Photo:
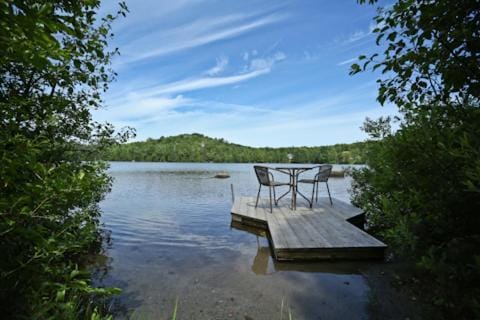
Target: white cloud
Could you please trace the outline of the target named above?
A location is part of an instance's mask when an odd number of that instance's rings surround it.
[[[357,30],[349,35],[348,36],[347,38],[343,40],[344,45],[345,44],[349,44],[355,42],[364,38],[370,34],[370,32],[366,32],[361,30]]]
[[[215,77],[193,78],[186,79],[166,84],[161,85],[139,92],[143,96],[155,96],[176,93],[180,93],[203,89],[233,84],[248,80],[270,72],[269,68],[261,68],[248,73],[238,75],[222,77]]]
[[[197,90],[222,86],[239,83],[270,73],[275,63],[280,61],[286,59],[286,55],[282,52],[276,52],[272,57],[254,59],[244,68],[243,73],[227,76],[214,76],[223,70],[228,63],[228,58],[225,57],[217,59],[217,65],[205,73],[211,76],[205,77],[194,77],[159,85],[148,87],[150,88],[135,90],[133,94],[140,97],[148,97],[161,96],[173,94],[184,93]]]
[[[235,14],[222,17],[223,18],[211,18],[199,20],[170,29],[149,34],[122,47],[122,53],[124,57],[123,63],[128,63],[150,58],[162,56],[183,50],[205,45],[214,42],[235,37],[247,32],[284,20],[287,16],[285,15],[273,14],[252,20],[250,15]]]
[[[147,118],[136,124],[142,128],[140,140],[161,135],[173,135],[188,132],[200,132],[212,136],[225,138],[230,141],[252,146],[280,146],[301,145],[314,146],[357,141],[366,136],[361,132],[360,128],[366,117],[376,118],[380,116],[391,114],[394,110],[372,105],[370,109],[362,110],[356,108],[333,114],[326,112],[321,113],[309,108],[300,106],[303,111],[289,110],[288,111],[272,107],[248,106],[224,103],[215,103],[215,101],[193,101],[190,109],[179,111],[174,109],[155,117]],[[188,126],[178,126],[178,123],[188,124]],[[350,97],[353,101],[356,97]]]
[[[118,101],[114,106],[104,109],[97,110],[95,114],[97,118],[102,119],[125,121],[136,121],[149,118],[153,116],[158,116],[159,114],[163,114],[180,106],[188,104],[191,100],[183,97],[182,94],[172,98],[168,97],[144,97],[137,95],[139,94],[131,93],[123,101]]]
[[[348,59],[340,62],[336,64],[338,65],[336,66],[342,66],[344,65],[353,63],[357,61],[357,60],[356,56],[355,58]]]
[[[250,71],[254,70],[271,69],[275,63],[283,60],[287,58],[286,57],[285,53],[279,51],[279,52],[275,53],[273,56],[265,58],[260,58],[252,59],[250,62],[249,69]]]
[[[250,63],[249,69],[252,70],[266,69],[271,67],[273,64],[274,59],[253,59]]]
[[[147,0],[143,0],[141,1],[127,1],[128,10],[127,17],[116,20],[113,26],[115,33],[119,35],[127,32],[136,31],[138,29],[147,28],[157,21],[162,21],[170,17],[177,15],[182,11],[189,11],[194,10],[196,6],[202,5],[202,1],[181,0],[169,1]],[[119,9],[118,1],[102,1],[99,13],[102,16],[114,13]]]
[[[307,61],[313,61],[318,60],[321,56],[320,54],[316,53],[312,53],[309,51],[305,50],[303,53],[303,59]]]
[[[173,98],[168,97],[139,99],[137,94],[128,97],[128,102],[123,104],[122,108],[129,108],[129,113],[120,113],[121,108],[109,110],[108,117],[112,120],[112,113],[117,116],[113,117],[115,124],[130,125],[138,128],[138,140],[165,135],[172,135],[188,132],[199,132],[212,136],[225,138],[230,141],[247,145],[258,146],[321,145],[357,141],[365,136],[359,128],[367,116],[372,118],[397,113],[394,107],[380,107],[375,101],[374,82],[369,82],[339,93],[332,97],[311,97],[302,101],[284,97],[267,105],[244,105],[232,103],[198,99],[188,99],[180,95]],[[130,121],[126,121],[125,115],[131,117]]]
[[[286,54],[280,51],[276,53],[275,52],[274,59],[277,61],[284,60],[286,58]]]
[[[223,71],[226,67],[227,66],[229,61],[228,57],[224,56],[219,56],[221,57],[216,58],[216,65],[210,69],[206,72],[208,75],[213,76],[217,75]]]
[[[339,42],[346,45],[355,43],[373,34],[373,30],[378,27],[378,28],[382,28],[384,25],[384,23],[378,24],[374,23],[370,23],[370,24],[367,30],[357,30],[345,37],[338,39],[335,40],[335,42]]]
[[[107,101],[112,107],[96,112],[96,117],[101,120],[104,119],[113,119],[116,121],[122,121],[123,127],[129,121],[135,122],[129,124],[134,126],[144,123],[149,123],[160,117],[170,117],[180,107],[186,107],[201,108],[206,106],[200,101],[194,101],[183,96],[182,94],[197,90],[229,85],[236,84],[270,73],[275,63],[286,58],[286,55],[282,52],[277,52],[273,56],[262,59],[255,59],[248,65],[249,69],[241,73],[228,76],[216,76],[225,69],[228,64],[228,57],[222,56],[216,59],[216,65],[212,68],[203,73],[203,76],[188,78],[173,82],[146,86],[143,83],[143,88],[134,89],[133,86],[128,86],[129,90],[129,94],[121,94],[113,96]],[[208,109],[213,108],[212,104],[208,104]]]
[[[243,60],[246,61],[247,61],[251,58],[252,58],[257,55],[258,55],[258,51],[255,49],[253,50],[244,52],[243,56]]]

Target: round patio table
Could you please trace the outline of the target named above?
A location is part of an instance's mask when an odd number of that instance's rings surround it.
[[[279,198],[278,197],[277,202],[282,198],[293,190],[292,195],[291,202],[291,206],[292,210],[296,210],[296,203],[297,193],[299,193],[309,204],[311,207],[311,202],[308,198],[298,191],[297,183],[299,175],[304,172],[318,167],[319,166],[307,166],[301,165],[303,166],[285,166],[275,167],[275,171],[276,170],[289,175],[290,177],[290,187],[288,191]]]

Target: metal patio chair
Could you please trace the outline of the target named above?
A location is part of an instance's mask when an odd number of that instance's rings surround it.
[[[282,186],[290,186],[290,182],[278,182],[274,180],[274,175],[269,171],[275,170],[264,166],[254,166],[254,168],[258,182],[259,182],[259,188],[256,201],[255,208],[257,208],[260,195],[261,187],[266,185],[269,189],[270,207],[271,214],[273,212],[272,199],[272,188],[273,190],[273,198],[276,206],[277,204],[276,195],[275,191],[275,187]]]
[[[313,200],[315,194],[315,199],[317,203],[318,201],[318,184],[321,182],[325,182],[327,189],[330,202],[331,206],[333,206],[333,204],[328,184],[328,180],[332,170],[332,165],[321,165],[320,164],[318,173],[315,175],[313,179],[300,179],[299,178],[298,183],[304,183],[311,184],[313,185],[312,196],[310,206],[311,208],[313,205]]]

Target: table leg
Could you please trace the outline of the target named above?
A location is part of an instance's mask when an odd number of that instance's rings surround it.
[[[294,199],[294,195],[295,191],[294,184],[294,176],[292,174],[291,170],[289,170],[290,176],[290,183],[292,190],[291,203],[291,207],[293,211],[294,201],[293,203]]]
[[[298,177],[301,172],[303,172],[304,171],[300,171],[296,176],[295,183],[295,209],[296,207],[297,193],[299,194],[306,200],[310,207],[312,207],[312,202],[304,195],[298,190]]]
[[[297,188],[297,181],[295,173],[295,169],[293,172],[293,186],[294,192],[292,196],[292,200],[293,202],[292,206],[292,210],[296,210],[296,206]]]

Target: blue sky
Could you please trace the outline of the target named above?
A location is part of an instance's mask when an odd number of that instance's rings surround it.
[[[111,43],[111,47],[119,47],[121,54],[112,63],[119,76],[105,95],[106,107],[94,112],[94,120],[109,121],[118,127],[133,126],[138,131],[136,140],[196,132],[250,146],[308,146],[363,141],[367,136],[359,129],[366,117],[374,118],[395,113],[394,107],[381,107],[375,99],[377,91],[376,78],[380,75],[369,72],[354,76],[348,76],[349,67],[359,54],[367,54],[379,51],[372,34],[375,6],[358,5],[355,0],[327,1],[206,1],[196,0],[134,1],[126,1],[130,11],[127,17],[115,22],[113,30],[115,36]],[[116,12],[115,2],[108,2],[100,12]]]

